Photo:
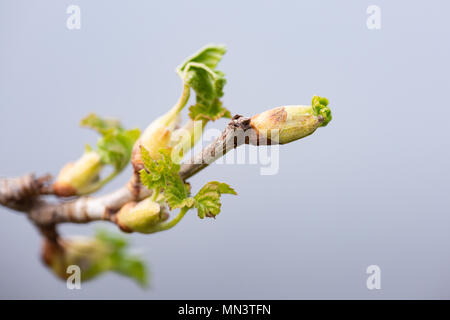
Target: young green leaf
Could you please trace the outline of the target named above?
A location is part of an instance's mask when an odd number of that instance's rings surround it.
[[[226,81],[224,73],[215,69],[218,63],[226,51],[225,46],[215,45],[208,45],[182,63],[176,70],[186,85],[192,88],[196,93],[196,103],[190,107],[190,111],[189,115],[192,120],[215,120],[224,117],[231,117],[230,112],[223,107],[219,99],[223,96],[223,91]]]
[[[175,163],[171,160],[171,149],[161,149],[160,151],[162,158],[156,161],[152,159],[149,153],[145,148],[141,148],[141,155],[145,169],[140,170],[141,183],[149,189],[153,190],[156,192],[164,188],[164,196],[165,200],[171,209],[193,206],[193,199],[189,197],[189,189],[185,184],[179,175],[180,165]]]
[[[109,232],[105,230],[98,230],[96,234],[95,238],[107,248],[109,253],[107,257],[103,258],[110,260],[107,264],[111,270],[117,272],[133,279],[142,286],[146,286],[148,281],[147,276],[147,271],[145,263],[141,257],[131,254],[127,252],[129,245],[128,241],[122,236],[120,234]]]
[[[221,206],[220,199],[221,194],[237,194],[234,189],[229,186],[228,184],[215,181],[213,181],[206,184],[194,197],[194,205],[198,211],[198,216],[202,219],[205,217],[214,217],[220,213]]]
[[[217,65],[220,61],[226,52],[226,47],[223,45],[208,44],[193,55],[187,58],[182,64],[177,67],[177,71],[181,78],[183,76],[183,72],[185,71],[187,64],[192,62],[204,64],[206,66],[211,69],[215,69]]]
[[[84,154],[77,162],[67,164],[60,172],[53,186],[55,194],[62,196],[68,196],[89,194],[98,190],[123,170],[130,160],[132,152],[133,146],[140,135],[139,129],[125,130],[117,120],[103,119],[94,114],[90,114],[80,122],[81,126],[90,128],[100,133],[102,137],[97,141],[97,151],[88,145],[86,145]],[[111,165],[114,169],[109,175],[101,179],[100,174],[105,165]]]
[[[231,118],[231,114],[230,111],[223,107],[221,100],[216,99],[208,106],[204,104],[200,103],[193,105],[189,108],[189,117],[195,121],[202,120],[209,120],[214,121],[223,117],[226,118]]]
[[[127,239],[120,234],[115,232],[111,232],[105,229],[97,229],[95,234],[95,238],[101,242],[105,243],[106,244],[114,250],[112,251],[118,251],[126,249],[129,245]]]
[[[146,148],[141,147],[141,155],[143,163],[145,168],[140,171],[140,176],[142,184],[150,190],[158,190],[166,188],[167,184],[171,181],[176,180],[177,178],[181,180],[178,175],[180,165],[175,163],[171,161],[171,153],[170,149],[161,149],[159,153],[163,156],[158,160],[153,160]]]
[[[323,117],[323,121],[321,125],[323,127],[327,125],[332,119],[332,117],[330,109],[328,106],[329,102],[327,98],[316,96],[314,96],[312,100],[312,108],[314,112],[318,117],[319,115]]]
[[[128,255],[122,254],[116,258],[114,262],[115,264],[115,270],[116,272],[133,279],[140,285],[145,288],[148,284],[147,270],[145,262],[139,257],[132,255]]]
[[[223,88],[226,83],[226,81],[223,73],[214,71],[203,64],[191,62],[186,67],[184,74],[184,79],[185,83],[189,85],[196,93],[196,99],[198,103],[203,103],[207,105],[211,104],[215,99],[223,96]]]
[[[164,192],[165,199],[167,203],[171,209],[187,207],[190,208],[194,205],[194,198],[190,197],[186,186],[180,179],[175,179],[172,181],[170,181]]]
[[[81,120],[80,125],[82,127],[89,128],[94,130],[103,135],[105,131],[109,130],[110,129],[118,129],[122,130],[123,129],[119,121],[114,119],[105,119],[101,118],[95,114],[93,112]]]
[[[99,139],[97,144],[99,153],[104,164],[109,164],[113,166],[116,171],[121,171],[128,163],[131,157],[131,153],[135,142],[140,136],[140,130],[138,129],[127,130],[119,129],[109,129],[104,132],[103,138]]]
[[[92,129],[98,132],[102,137],[98,140],[97,145],[98,149],[97,152],[100,156],[103,164],[108,164],[113,166],[116,172],[120,172],[128,163],[130,159],[133,146],[135,142],[140,136],[140,129],[125,130],[121,125],[119,121],[112,119],[105,119],[101,118],[95,114],[92,113],[80,121],[80,126]]]

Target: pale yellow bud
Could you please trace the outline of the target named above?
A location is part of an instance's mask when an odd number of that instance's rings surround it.
[[[62,196],[67,196],[80,195],[88,192],[93,183],[97,181],[99,177],[99,174],[103,166],[99,154],[93,151],[86,151],[81,158],[74,163],[68,163],[60,172],[53,186],[55,194]]]
[[[159,203],[152,201],[150,197],[138,203],[128,203],[124,205],[117,215],[117,222],[120,228],[125,231],[131,232],[150,233],[152,228],[157,224],[168,219],[168,214],[161,211]]]
[[[311,106],[283,106],[266,111],[251,118],[251,125],[257,132],[260,139],[268,139],[275,143],[284,144],[307,136],[313,133],[323,123],[323,118],[314,114]]]
[[[160,150],[169,147],[171,140],[173,131],[176,129],[180,121],[180,112],[186,104],[189,98],[190,92],[190,88],[188,85],[184,85],[182,94],[179,100],[170,111],[153,121],[145,130],[140,138],[136,143],[133,149],[132,158],[132,163],[136,172],[141,170],[143,168],[141,152],[141,147],[144,147],[149,153],[153,160],[158,160],[162,158]]]

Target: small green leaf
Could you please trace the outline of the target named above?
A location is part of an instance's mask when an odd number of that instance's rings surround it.
[[[141,146],[141,154],[143,162],[145,169],[140,170],[140,175],[142,184],[150,190],[156,190],[165,189],[169,181],[174,181],[178,179],[181,181],[181,179],[178,174],[181,165],[172,162],[171,157],[171,153],[170,149],[162,149],[159,151],[163,158],[155,161],[150,155],[147,149]]]
[[[158,191],[162,189],[164,190],[164,196],[167,203],[171,209],[193,206],[193,199],[189,197],[189,189],[185,184],[179,175],[180,165],[173,162],[171,158],[171,149],[164,149],[160,150],[162,158],[156,161],[152,159],[149,153],[145,148],[141,148],[141,153],[143,162],[145,169],[140,170],[140,176],[142,184],[148,188],[148,189]]]
[[[123,275],[131,278],[135,280],[139,284],[144,287],[148,285],[147,268],[145,262],[138,256],[122,254],[115,259],[115,271]]]
[[[96,131],[101,134],[104,134],[104,132],[109,130],[110,129],[123,129],[119,121],[114,119],[105,119],[101,118],[95,114],[91,112],[88,116],[81,120],[80,125],[82,127],[84,127],[92,129]]]
[[[112,165],[116,171],[121,171],[128,163],[130,159],[133,146],[135,142],[139,137],[140,133],[140,129],[126,130],[109,129],[108,131],[105,131],[104,136],[97,142],[98,152],[101,157],[103,163]]]
[[[95,238],[107,248],[108,248],[108,256],[104,258],[110,261],[104,261],[99,265],[107,266],[111,270],[117,272],[133,279],[142,286],[146,286],[148,281],[147,274],[147,269],[145,263],[141,257],[131,254],[127,251],[129,244],[127,240],[122,235],[104,230],[98,230],[96,234]]]
[[[193,198],[189,197],[187,189],[185,185],[180,179],[175,179],[169,183],[164,192],[165,199],[167,203],[171,209],[187,207],[190,208],[193,206],[194,202]]]
[[[331,111],[329,107],[328,106],[329,102],[328,99],[324,98],[325,97],[314,96],[312,100],[312,108],[314,112],[317,116],[322,116],[324,120],[321,125],[323,127],[327,125],[332,119]]]
[[[140,129],[125,130],[121,125],[119,121],[111,119],[105,119],[101,118],[95,114],[92,113],[80,121],[81,126],[95,130],[102,136],[97,143],[97,152],[100,156],[103,164],[107,164],[112,165],[117,173],[121,171],[128,163],[130,159],[133,146],[135,142],[140,136]],[[86,150],[92,151],[91,146],[86,146]]]
[[[171,209],[187,207],[190,208],[194,205],[194,199],[189,197],[190,195],[189,186],[185,184],[179,175],[180,165],[173,162],[171,158],[171,149],[161,149],[160,152],[163,157],[159,160],[153,160],[148,152],[145,148],[141,148],[141,155],[145,169],[140,170],[141,183],[149,189],[152,190],[164,190],[164,198]]]
[[[148,172],[147,170],[143,169],[139,172],[141,183],[150,190],[156,189],[159,186],[160,182],[161,175],[155,172]]]
[[[223,73],[219,72],[215,72],[203,64],[195,63],[189,63],[186,67],[185,71],[184,80],[186,84],[193,88],[196,93],[196,98],[197,102],[199,102],[210,105],[215,99],[223,96],[223,88],[226,83]]]
[[[119,251],[128,247],[129,245],[127,239],[118,233],[114,232],[111,232],[105,229],[98,229],[95,234],[95,238],[100,241],[106,244],[110,247],[115,251]]]
[[[145,147],[141,147],[140,149],[141,155],[142,160],[145,167],[148,168],[149,172],[152,169],[155,164],[155,162],[151,156],[150,156],[149,152]]]
[[[210,184],[217,186],[218,192],[221,194],[230,194],[237,195],[237,192],[231,187],[227,184],[226,183],[222,183],[214,181],[209,183]]]
[[[221,59],[226,50],[224,46],[216,45],[210,45],[205,47],[181,64],[176,70],[186,85],[193,89],[196,93],[196,104],[190,107],[190,111],[189,115],[192,120],[215,120],[224,117],[231,117],[230,112],[222,106],[220,99],[223,95],[223,91],[226,81],[224,73],[215,69],[218,63]]]
[[[181,77],[187,65],[192,62],[200,63],[205,65],[211,69],[215,69],[217,65],[220,61],[223,56],[226,52],[226,47],[223,45],[219,45],[209,44],[201,49],[196,53],[190,57],[185,60],[181,65],[177,67],[177,71]]]
[[[194,205],[198,211],[198,216],[202,219],[206,217],[214,217],[220,213],[221,206],[220,199],[221,194],[237,194],[234,189],[229,186],[228,184],[215,181],[206,184],[194,197]]]
[[[222,102],[217,99],[208,107],[203,104],[199,103],[192,105],[189,109],[189,117],[195,121],[202,120],[204,119],[214,121],[222,117],[227,118],[231,118],[231,114],[229,110],[228,110],[222,106]]]

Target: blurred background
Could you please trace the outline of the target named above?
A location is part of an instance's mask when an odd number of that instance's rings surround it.
[[[86,143],[96,144],[97,134],[78,127],[79,120],[90,112],[120,118],[126,126],[143,128],[175,103],[182,85],[174,69],[183,59],[209,42],[227,44],[228,51],[218,68],[227,74],[224,103],[234,113],[249,115],[285,104],[309,104],[314,93],[329,98],[334,121],[308,138],[280,147],[279,171],[276,175],[262,176],[258,165],[213,165],[190,180],[195,191],[209,180],[225,181],[235,188],[239,197],[223,196],[223,209],[217,219],[200,219],[192,212],[175,229],[152,235],[129,235],[134,248],[143,254],[151,270],[151,286],[145,291],[129,279],[110,273],[82,285],[82,290],[68,290],[65,283],[55,278],[39,260],[41,240],[36,230],[23,215],[0,207],[0,298],[227,299],[375,299],[450,298],[450,268],[449,125],[450,110],[445,99],[450,90],[449,69],[450,5],[445,1],[170,1],[4,0],[0,2],[0,176],[16,176],[29,172],[56,174],[66,162],[79,158]],[[106,222],[86,225],[62,225],[62,235],[93,234],[97,227],[116,228]],[[366,289],[366,267],[376,264],[381,268],[381,290]],[[81,10],[81,30],[69,30],[66,26],[68,5],[78,5]],[[381,29],[371,30],[366,26],[368,5],[378,5],[381,11]],[[130,168],[100,192],[105,193],[124,184],[132,172]],[[228,121],[220,120],[208,126],[222,129]]]

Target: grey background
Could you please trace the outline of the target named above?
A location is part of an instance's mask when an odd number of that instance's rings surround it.
[[[301,141],[280,148],[280,172],[273,176],[261,176],[257,165],[215,165],[191,179],[194,189],[211,180],[226,181],[238,191],[239,197],[224,196],[223,210],[216,220],[200,220],[191,213],[175,229],[155,235],[131,235],[134,246],[141,249],[150,265],[153,279],[151,289],[143,290],[127,279],[110,274],[83,285],[81,290],[70,291],[39,262],[40,237],[23,215],[0,208],[0,298],[190,298],[195,299],[218,298],[342,298],[376,299],[383,298],[450,298],[449,131],[449,40],[448,1],[238,1],[31,1],[1,0],[0,7],[0,176],[13,176],[32,171],[38,173],[57,172],[64,163],[79,157],[85,143],[95,144],[96,134],[77,127],[79,119],[91,111],[120,118],[128,126],[144,127],[176,101],[182,86],[173,68],[186,57],[208,42],[225,43],[229,50],[219,68],[226,72],[228,81],[224,101],[233,113],[251,115],[279,105],[309,103],[314,93],[328,97],[334,118],[328,127]],[[71,3],[81,6],[81,30],[69,31],[66,27],[66,9]],[[381,290],[366,289],[366,267],[372,264],[378,264],[382,270]],[[382,11],[382,28],[378,31],[368,30],[366,9],[369,4],[378,4]],[[104,222],[86,226],[63,225],[62,234],[90,234],[99,226],[115,227]],[[107,192],[123,184],[130,174],[130,168],[101,192]],[[227,121],[218,121],[209,127],[222,128]]]

